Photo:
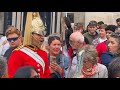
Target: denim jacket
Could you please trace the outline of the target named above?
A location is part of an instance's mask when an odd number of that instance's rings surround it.
[[[106,65],[104,66],[108,67],[109,63],[115,58],[119,55],[115,54],[114,54],[108,51],[104,52],[103,52],[100,58],[103,65]]]

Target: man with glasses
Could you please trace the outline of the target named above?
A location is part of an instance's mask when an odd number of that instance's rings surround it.
[[[22,38],[21,33],[17,28],[13,26],[9,26],[6,32],[6,34],[7,40],[10,46],[10,48],[5,52],[4,57],[6,57],[8,59],[10,56],[13,50],[19,46],[22,46]]]
[[[74,32],[70,35],[69,42],[72,48],[76,55],[77,56],[74,56],[70,62],[69,67],[67,73],[67,78],[78,78],[78,75],[80,75],[80,71],[83,63],[83,52],[84,54],[83,46],[85,46],[84,37],[79,31],[75,31],[77,32]]]
[[[50,71],[48,63],[48,57],[46,52],[41,49],[41,45],[43,44],[45,32],[45,27],[44,29],[43,24],[40,18],[36,17],[35,17],[32,19],[30,18],[32,18],[32,14],[33,14],[32,12],[28,12],[26,21],[26,25],[24,34],[24,38],[23,43],[24,47],[19,47],[14,50],[11,55],[8,61],[8,76],[9,78],[13,78],[13,76],[17,69],[23,66],[32,66],[37,69],[38,73],[40,76],[40,78],[49,78],[50,76]],[[31,23],[31,19],[32,20],[32,24]],[[31,27],[32,26],[32,29]]]

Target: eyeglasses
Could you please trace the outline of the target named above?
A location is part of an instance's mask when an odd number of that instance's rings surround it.
[[[10,38],[6,39],[10,42],[13,41],[15,41],[20,37],[16,37],[14,38]]]

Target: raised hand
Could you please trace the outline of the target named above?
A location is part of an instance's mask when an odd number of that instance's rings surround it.
[[[58,73],[62,73],[62,68],[55,62],[51,62],[50,64],[50,68],[51,68],[55,71],[60,72]]]

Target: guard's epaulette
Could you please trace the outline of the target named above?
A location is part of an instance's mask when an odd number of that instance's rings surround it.
[[[36,48],[35,47],[31,45],[26,45],[28,46],[24,46],[32,50],[36,50]]]
[[[25,46],[21,45],[19,46],[12,51],[16,50],[19,50]]]

